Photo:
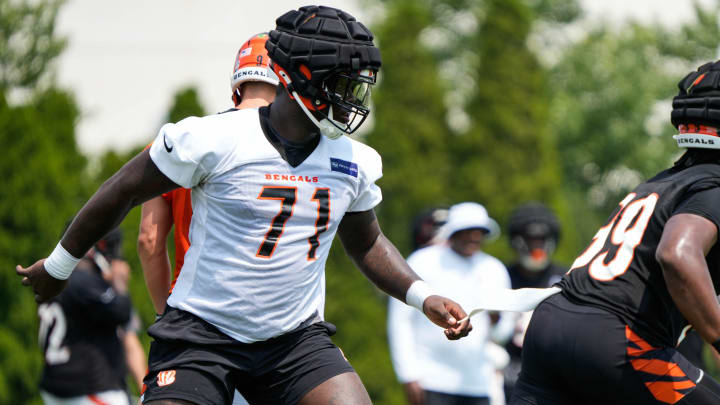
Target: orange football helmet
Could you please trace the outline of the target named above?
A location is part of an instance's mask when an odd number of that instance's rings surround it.
[[[243,83],[250,81],[255,81],[264,82],[276,86],[278,85],[278,77],[269,66],[270,59],[264,45],[268,38],[268,33],[261,33],[253,36],[243,44],[236,55],[231,81],[232,99],[237,104],[241,97],[240,88]]]

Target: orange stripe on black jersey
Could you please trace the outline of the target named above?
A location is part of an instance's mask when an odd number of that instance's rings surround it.
[[[657,359],[644,359],[634,359],[630,361],[634,369],[643,372],[656,375],[667,375],[675,377],[686,377],[686,374],[679,368],[677,364]]]
[[[645,383],[652,394],[657,400],[669,404],[675,404],[691,391],[696,385],[695,383],[689,380],[683,381],[657,381],[650,383]]]
[[[672,355],[676,352],[654,347],[636,334],[626,325],[627,351],[627,356],[634,370],[639,371],[638,375],[655,399],[663,403],[674,404],[679,401],[696,387],[696,383],[690,379],[680,365],[672,360]]]
[[[626,327],[625,333],[628,341],[627,354],[632,357],[641,355],[648,351],[657,349],[652,346],[646,342],[636,334],[627,326]]]

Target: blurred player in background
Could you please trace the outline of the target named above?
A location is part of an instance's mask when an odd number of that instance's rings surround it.
[[[179,188],[148,201],[142,205],[142,214],[138,242],[138,253],[142,265],[147,287],[157,314],[163,314],[168,297],[175,283],[183,265],[185,255],[190,245],[189,233],[192,214],[191,189]],[[229,111],[247,108],[257,108],[266,106],[274,100],[278,81],[276,74],[269,67],[270,60],[265,49],[265,43],[268,37],[265,32],[252,37],[244,43],[237,53],[231,78],[231,98],[235,107]],[[174,270],[171,274],[166,242],[168,234],[173,226],[175,251]]]
[[[485,312],[474,319],[473,334],[459,342],[450,342],[435,333],[435,326],[417,311],[395,300],[389,302],[388,323],[388,334],[393,365],[399,380],[403,385],[408,402],[412,405],[488,405],[496,382],[496,364],[486,348],[493,338],[504,342],[512,331],[512,318],[499,323],[496,314],[493,318]],[[439,239],[447,242],[427,246],[416,251],[408,257],[408,263],[424,280],[441,293],[454,295],[465,307],[473,302],[478,286],[489,288],[510,288],[510,281],[504,265],[497,259],[480,251],[486,240],[496,238],[499,233],[499,227],[481,204],[466,202],[451,207],[447,215],[447,221],[440,229]],[[440,214],[438,220],[445,220]]]
[[[448,208],[433,208],[418,214],[413,220],[411,237],[412,235],[412,252],[435,243],[435,238],[440,228],[446,223],[448,214]]]
[[[15,268],[24,285],[32,287],[40,302],[61,291],[77,260],[105,231],[121,221],[131,207],[179,187],[192,188],[193,217],[190,230],[191,244],[179,277],[161,318],[148,331],[153,338],[143,404],[229,404],[236,388],[251,404],[366,405],[372,403],[358,375],[330,339],[336,328],[325,321],[320,310],[324,302],[324,267],[335,233],[359,269],[379,288],[423,312],[432,322],[443,328],[447,339],[461,339],[472,330],[465,311],[455,302],[438,294],[411,269],[391,242],[382,234],[373,210],[382,198],[376,182],[382,173],[380,156],[371,148],[343,135],[355,132],[369,115],[370,93],[382,61],[370,30],[342,10],[321,6],[306,6],[280,16],[265,46],[282,85],[270,106],[189,119],[163,126],[150,149],[143,151],[106,181],[80,212],[51,255],[27,268]]]
[[[567,270],[567,266],[562,266],[553,262],[552,258],[560,238],[561,228],[555,214],[544,205],[539,203],[529,203],[516,208],[511,214],[508,225],[508,232],[511,246],[515,253],[515,261],[508,266],[508,270],[511,280],[513,289],[524,288],[537,288],[551,286],[561,278]]]
[[[686,152],[669,168],[637,187],[625,197],[558,285],[563,291],[547,299],[535,309],[523,345],[522,369],[513,396],[512,405],[588,404],[679,405],[707,405],[720,403],[720,384],[686,359],[675,347],[691,325],[707,343],[720,351],[720,309],[716,292],[720,282],[720,246],[717,242],[720,223],[720,88],[720,62],[704,64],[680,81],[678,94],[673,100],[672,123],[680,132],[674,138]]]
[[[515,254],[515,260],[507,267],[513,289],[526,288],[540,288],[549,287],[561,279],[567,268],[554,263],[552,259],[561,234],[560,224],[553,212],[544,205],[539,203],[528,203],[518,207],[511,213],[508,223],[508,233],[510,244]],[[531,312],[518,314],[514,334],[504,347],[510,356],[510,362],[504,370],[504,381],[505,397],[509,399],[521,366],[521,349],[525,331],[530,320]]]
[[[39,306],[39,342],[43,351],[45,363],[40,384],[42,398],[46,405],[128,405],[130,401],[125,383],[129,367],[133,370],[133,381],[141,383],[145,368],[145,356],[137,338],[136,331],[127,327],[133,315],[128,291],[129,267],[120,254],[121,232],[116,228],[98,242],[79,263],[76,270],[69,279],[67,288],[55,298]]]

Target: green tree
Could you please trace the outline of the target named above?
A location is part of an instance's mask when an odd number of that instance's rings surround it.
[[[548,125],[548,107],[549,89],[547,75],[534,54],[527,46],[528,36],[535,17],[531,9],[522,0],[486,0],[485,20],[473,39],[478,56],[478,61],[473,73],[475,87],[466,109],[471,121],[468,131],[459,135],[453,143],[452,156],[455,164],[451,187],[457,199],[477,201],[485,204],[492,216],[503,220],[517,204],[533,200],[545,202],[562,213],[564,207],[559,195],[561,180],[555,141]],[[502,243],[488,248],[508,258],[508,253],[502,254]]]
[[[383,191],[383,201],[378,209],[379,219],[383,229],[406,255],[410,249],[409,232],[412,216],[430,206],[447,204],[451,201],[447,184],[450,166],[448,148],[452,135],[446,123],[447,110],[444,101],[447,87],[438,69],[438,64],[430,50],[419,40],[424,29],[432,22],[430,10],[411,0],[394,1],[388,7],[386,20],[375,30],[383,56],[383,66],[379,75],[380,81],[373,96],[373,117],[375,124],[366,141],[382,154],[384,175],[378,183]]]
[[[50,68],[53,62],[63,49],[66,43],[64,39],[56,36],[55,31],[57,14],[64,0],[50,0],[26,1],[0,0],[0,92],[19,88],[34,89],[39,80],[51,72]]]
[[[198,116],[198,117],[206,115],[205,109],[204,109],[199,100],[197,89],[193,86],[189,86],[175,92],[173,104],[168,114],[168,122],[172,122],[175,123],[189,116]]]
[[[677,91],[676,84],[687,71],[714,57],[720,27],[716,19],[718,9],[717,5],[708,10],[695,6],[698,22],[690,22],[679,29],[670,30],[661,26],[632,23],[619,30],[610,30],[601,26],[590,32],[586,38],[570,47],[551,71],[553,93],[550,111],[550,126],[558,138],[560,160],[565,181],[565,192],[575,217],[582,242],[587,242],[623,196],[644,179],[667,167],[680,152],[670,136],[674,130],[669,121],[670,99]]]
[[[57,241],[66,221],[78,206],[88,187],[84,171],[86,160],[78,151],[74,139],[74,130],[79,111],[71,94],[53,88],[50,72],[53,62],[64,46],[65,41],[55,35],[56,16],[62,1],[51,0],[25,1],[0,0],[0,140],[5,147],[0,167],[0,173],[6,181],[0,192],[0,221],[4,225],[0,231],[0,266],[8,271],[0,273],[0,395],[3,403],[28,404],[40,402],[37,387],[42,361],[37,343],[37,307],[29,290],[20,287],[19,278],[10,270],[17,264],[27,266],[39,257],[45,257]],[[8,93],[23,90],[27,96],[22,104],[9,106],[6,100]]]
[[[8,271],[0,273],[0,355],[0,397],[7,403],[23,404],[37,401],[37,384],[42,363],[37,341],[37,308],[30,290],[20,287],[20,279],[11,270],[17,263],[27,267],[38,258],[47,256],[57,241],[66,222],[78,208],[88,188],[84,170],[86,161],[77,149],[74,139],[74,129],[78,114],[77,108],[71,96],[58,90],[49,90],[39,94],[30,104],[10,107],[0,95],[0,142],[7,147],[0,162],[0,175],[6,180],[0,191],[0,221],[3,225],[0,235],[0,266]]]

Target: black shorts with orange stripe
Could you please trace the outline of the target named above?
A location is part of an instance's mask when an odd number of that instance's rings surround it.
[[[622,404],[645,405],[675,404],[690,405],[720,404],[720,385],[698,368],[692,364],[674,348],[653,347],[634,332],[615,315],[598,308],[574,304],[560,293],[544,301],[535,311],[525,337],[522,354],[522,368],[510,405]]]

